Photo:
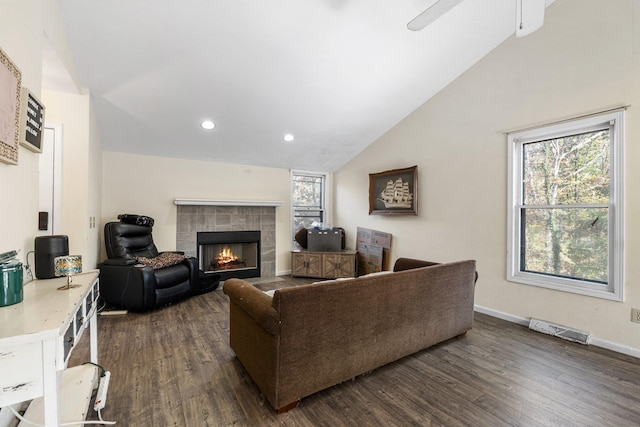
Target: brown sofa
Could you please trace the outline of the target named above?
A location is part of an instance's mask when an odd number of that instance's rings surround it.
[[[352,279],[330,281],[276,290],[272,298],[245,281],[231,278],[224,283],[224,292],[230,297],[230,345],[239,360],[272,406],[280,412],[293,408],[304,397],[451,338],[464,334],[473,327],[474,288],[476,278],[475,261],[471,260],[442,264],[401,258],[396,261],[393,273],[370,275]]]

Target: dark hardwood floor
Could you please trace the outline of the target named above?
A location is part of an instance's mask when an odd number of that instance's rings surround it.
[[[104,420],[116,420],[119,426],[359,426],[640,426],[640,360],[595,347],[580,345],[531,331],[525,327],[476,313],[474,328],[463,337],[450,340],[303,399],[298,407],[280,416],[265,401],[228,346],[228,299],[220,289],[150,313],[99,317],[99,363],[112,373],[106,407],[102,412]],[[84,336],[72,356],[70,366],[89,360],[88,336]],[[264,290],[307,283],[303,278],[255,285]],[[313,375],[313,366],[309,366],[309,375]]]

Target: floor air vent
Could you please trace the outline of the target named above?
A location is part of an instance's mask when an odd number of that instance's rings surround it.
[[[587,345],[589,344],[590,337],[589,333],[550,323],[549,322],[532,318],[529,324],[529,329],[550,335],[562,338],[562,339]]]

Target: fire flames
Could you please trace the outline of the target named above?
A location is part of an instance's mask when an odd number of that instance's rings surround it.
[[[234,255],[230,248],[225,248],[216,256],[216,260],[219,265],[224,265],[238,260],[238,257]]]

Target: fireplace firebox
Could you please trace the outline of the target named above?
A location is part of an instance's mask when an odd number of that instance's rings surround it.
[[[220,280],[225,280],[229,278],[241,278],[260,277],[260,231],[215,231],[211,232],[197,232],[197,251],[200,270],[207,274],[216,274],[220,276]]]

